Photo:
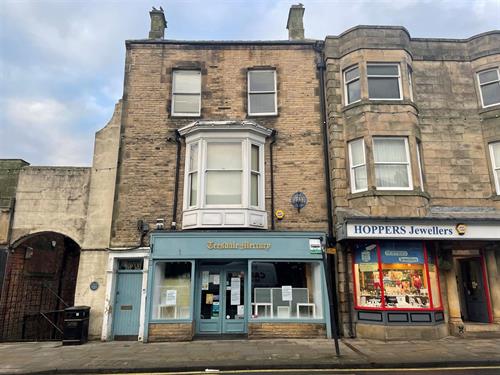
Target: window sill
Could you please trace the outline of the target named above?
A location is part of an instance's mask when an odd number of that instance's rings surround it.
[[[170,114],[170,116],[169,117],[173,119],[198,119],[202,118],[201,114],[193,115],[183,115],[179,114],[179,115]]]
[[[477,112],[481,115],[482,119],[485,119],[496,118],[500,117],[500,103],[498,104],[487,107],[483,107]]]
[[[364,99],[359,101],[352,103],[343,107],[342,112],[346,112],[359,107],[368,106],[393,105],[391,106],[398,105],[396,106],[406,105],[410,106],[414,108],[417,115],[419,112],[417,105],[413,101],[396,99],[392,100],[382,99]]]
[[[365,197],[384,196],[419,196],[425,198],[429,200],[431,198],[429,194],[420,190],[382,190],[370,189],[370,190],[354,193],[348,194],[347,198],[348,200]]]

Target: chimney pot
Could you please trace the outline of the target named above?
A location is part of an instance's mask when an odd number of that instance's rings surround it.
[[[304,40],[304,34],[303,17],[305,9],[302,3],[298,3],[300,4],[292,5],[289,11],[288,19],[287,23],[287,27],[289,34],[289,40]]]
[[[150,12],[151,23],[151,27],[149,33],[149,39],[163,39],[165,30],[167,26],[167,24],[162,6],[158,11],[154,6]]]

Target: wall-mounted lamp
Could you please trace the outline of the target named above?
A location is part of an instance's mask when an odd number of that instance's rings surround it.
[[[299,213],[301,209],[305,207],[308,201],[307,198],[303,192],[297,192],[293,194],[291,198],[291,203],[295,209],[296,208]]]

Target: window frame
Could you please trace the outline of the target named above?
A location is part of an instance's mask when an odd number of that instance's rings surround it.
[[[362,97],[361,92],[361,73],[359,64],[355,64],[348,67],[343,70],[344,90],[345,105],[349,105],[355,103],[360,102]],[[358,100],[353,101],[349,101],[349,96],[348,85],[356,81],[356,80],[359,81],[360,89],[360,96]],[[346,76],[348,72],[353,71],[351,70],[358,69],[358,76],[355,78],[348,80],[347,80]]]
[[[351,189],[351,193],[356,193],[366,191],[368,190],[368,173],[366,159],[366,154],[364,138],[358,138],[348,142],[349,163],[350,177],[351,182],[350,185]],[[354,173],[354,169],[363,166],[365,167],[365,172],[367,175],[367,183],[365,188],[358,189],[356,183],[355,175]],[[352,146],[354,142],[362,142],[363,160],[363,164],[353,165]]]
[[[366,62],[366,72],[367,92],[369,100],[403,100],[402,86],[401,79],[401,67],[399,62]],[[398,83],[398,87],[399,97],[397,98],[376,98],[370,97],[370,89],[369,91],[370,86],[369,81],[370,81],[370,77],[375,78],[397,78]],[[370,66],[397,66],[398,71],[398,75],[371,75],[367,72]]]
[[[497,141],[489,143],[489,147],[491,164],[492,172],[493,172],[494,182],[496,190],[496,195],[500,195],[500,184],[499,180],[500,176],[500,165],[497,166],[495,160],[494,147],[498,147],[498,151],[500,154],[500,141]]]
[[[412,102],[414,102],[413,83],[413,71],[412,67],[408,64],[407,65],[408,84],[409,90],[409,97]]]
[[[186,157],[184,179],[184,189],[183,210],[186,211],[202,209],[230,209],[237,208],[246,209],[265,210],[265,190],[264,192],[265,175],[264,166],[265,150],[264,143],[260,143],[255,138],[228,136],[230,137],[222,137],[216,134],[210,136],[206,134],[194,139],[186,145]],[[206,204],[207,178],[207,172],[211,170],[207,168],[208,145],[211,143],[225,144],[230,143],[239,143],[241,146],[242,165],[241,172],[241,204]],[[251,204],[251,149],[252,145],[257,146],[259,154],[259,166],[260,168],[257,189],[258,205],[256,206]],[[198,174],[197,199],[195,205],[191,205],[191,186],[190,175],[194,172],[190,170],[189,164],[191,153],[191,146],[198,143]]]
[[[381,292],[381,301],[380,306],[363,306],[358,304],[358,287],[357,276],[360,272],[356,273],[356,265],[361,263],[355,263],[357,249],[353,249],[353,260],[351,266],[351,270],[353,278],[354,309],[359,310],[394,311],[444,311],[442,292],[440,284],[440,279],[437,252],[434,250],[428,248],[425,241],[417,241],[422,242],[422,246],[424,259],[423,268],[423,275],[427,280],[429,300],[429,307],[425,308],[399,307],[390,307],[386,306],[385,297],[385,287],[383,275],[383,265],[387,263],[382,263],[381,244],[384,240],[372,239],[374,240],[370,240],[376,247],[376,252],[377,259],[375,263],[377,264],[377,271],[379,274],[379,281]],[[434,295],[434,291],[432,290],[431,283],[429,264],[433,264],[435,268],[437,285],[437,290],[438,296]]]
[[[420,187],[423,193],[425,191],[424,182],[424,168],[422,156],[422,142],[417,140],[416,145],[417,160],[419,171]]]
[[[153,262],[149,272],[153,272],[151,298],[149,298],[149,322],[153,323],[157,322],[162,323],[178,323],[191,322],[193,318],[195,309],[193,305],[195,289],[195,261],[191,259],[158,259]],[[155,307],[160,306],[156,302],[156,297],[158,297],[155,292],[157,281],[158,283],[157,272],[157,267],[164,263],[189,263],[191,266],[190,272],[189,301],[189,316],[180,318],[160,318],[158,313],[155,314]]]
[[[171,117],[201,117],[202,82],[202,77],[201,70],[193,69],[175,69],[172,71],[171,96]],[[175,75],[181,73],[181,72],[185,73],[186,72],[194,72],[198,73],[199,79],[199,92],[195,93],[194,92],[190,93],[177,93],[175,86]],[[198,113],[187,113],[183,112],[175,113],[175,95],[181,95],[198,96],[199,98]]]
[[[231,138],[227,139],[215,138],[206,139],[206,138],[202,140],[203,147],[202,166],[203,179],[199,186],[202,191],[201,197],[202,199],[202,207],[207,208],[235,208],[246,207],[244,203],[245,199],[244,197],[245,187],[245,167],[249,160],[245,160],[245,145],[243,139],[235,139]],[[241,199],[239,204],[207,204],[207,192],[208,172],[212,172],[216,172],[240,172],[241,184]],[[209,144],[233,144],[237,142],[240,146],[241,158],[241,169],[208,169],[208,150]]]
[[[498,83],[500,87],[500,71],[499,67],[495,67],[491,68],[488,68],[477,72],[476,74],[481,102],[482,108],[487,108],[500,105],[500,101],[487,105],[484,104],[484,100],[482,91],[482,87],[486,85],[498,82]],[[497,77],[497,79],[495,80],[482,83],[481,84],[480,77],[479,77],[481,73],[489,72],[490,71],[496,71]]]
[[[247,72],[247,112],[248,116],[274,116],[278,115],[277,89],[277,75],[275,69],[249,69]],[[250,78],[251,74],[257,72],[272,72],[274,80],[274,91],[251,91]],[[250,99],[251,95],[255,95],[258,94],[274,94],[274,112],[258,112],[252,113],[251,108],[251,101]]]
[[[374,185],[376,190],[393,190],[391,191],[400,190],[413,190],[413,184],[410,153],[408,137],[393,136],[372,136],[373,158],[373,169]],[[408,187],[381,187],[377,186],[376,177],[376,169],[377,165],[396,165],[394,164],[403,165],[403,164],[407,165]],[[375,162],[375,141],[380,139],[392,139],[390,140],[399,139],[403,139],[405,144],[405,152],[407,160],[406,162]]]

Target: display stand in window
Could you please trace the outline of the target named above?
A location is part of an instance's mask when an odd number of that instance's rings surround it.
[[[412,309],[425,310],[442,308],[439,290],[439,281],[437,267],[432,256],[428,257],[427,250],[422,242],[408,241],[377,241],[359,243],[355,244],[355,259],[353,269],[355,277],[356,307],[362,309]]]

